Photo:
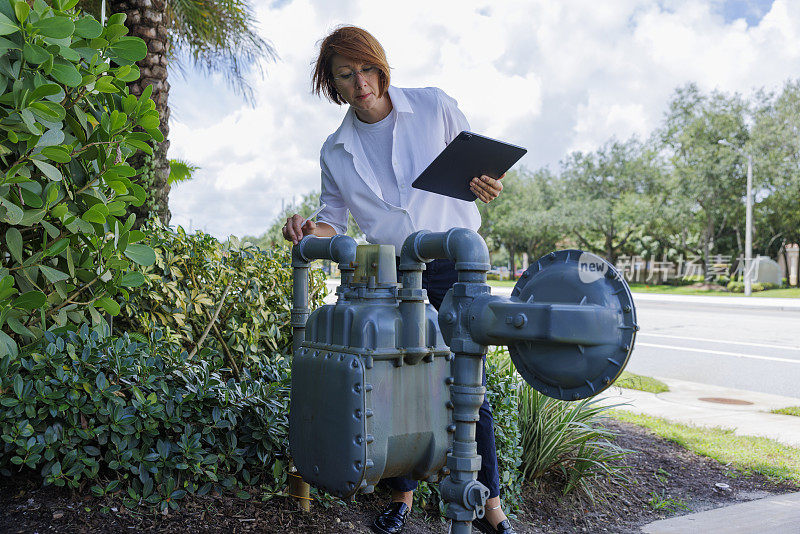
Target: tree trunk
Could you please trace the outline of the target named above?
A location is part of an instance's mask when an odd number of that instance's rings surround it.
[[[711,242],[713,238],[713,222],[709,215],[707,217],[705,235],[703,246],[703,259],[702,268],[704,280],[708,283],[711,282],[711,278],[708,272],[708,267],[711,249]]]
[[[168,104],[169,84],[167,80],[167,30],[163,23],[165,4],[164,0],[109,0],[109,9],[111,13],[125,13],[127,17],[125,23],[130,35],[142,38],[147,45],[148,52],[145,58],[136,63],[142,73],[139,79],[128,84],[130,93],[139,97],[146,86],[152,85],[152,98],[160,117],[160,130],[164,137],[164,141],[155,145],[152,158],[139,150],[129,161],[134,168],[142,171],[136,178],[149,194],[146,202],[141,207],[132,207],[132,211],[136,214],[136,228],[154,212],[164,224],[169,224],[171,217],[168,202],[170,187],[168,183],[169,167],[167,152],[170,144],[168,139],[170,110]]]

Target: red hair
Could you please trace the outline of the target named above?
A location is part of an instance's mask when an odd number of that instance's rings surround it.
[[[313,92],[317,94],[324,94],[328,99],[337,104],[345,103],[336,89],[331,64],[333,56],[338,54],[350,60],[373,65],[379,70],[379,84],[377,97],[381,98],[387,91],[390,81],[389,67],[383,48],[374,36],[362,28],[351,26],[343,26],[338,28],[322,40],[312,79]]]

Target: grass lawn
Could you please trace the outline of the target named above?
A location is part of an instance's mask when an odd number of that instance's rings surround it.
[[[663,284],[652,285],[637,283],[629,284],[632,292],[690,295],[705,295],[720,296],[743,297],[744,293],[733,293],[719,290],[702,290],[694,289],[688,286],[675,286]],[[792,288],[773,289],[753,293],[753,296],[762,297],[795,298],[800,298],[800,287]],[[514,287],[517,281],[505,280],[489,280],[489,285],[495,287]]]
[[[782,414],[796,416],[800,417],[800,406],[792,406],[794,407],[789,407],[771,410],[771,413]]]
[[[704,428],[675,423],[660,418],[614,410],[610,414],[616,419],[648,428],[656,434],[698,454],[712,458],[724,464],[730,463],[738,469],[746,473],[759,473],[776,479],[800,483],[800,448],[791,447],[766,438],[747,436],[737,436],[731,431],[718,428]]]
[[[622,375],[613,384],[618,387],[639,390],[654,393],[660,393],[669,391],[669,387],[664,383],[654,378],[623,371]]]
[[[629,285],[632,292],[673,294],[692,295],[705,295],[722,296],[743,297],[744,293],[734,293],[725,291],[709,290],[702,290],[694,289],[688,286],[654,285],[640,284],[634,283]],[[795,298],[800,298],[800,287],[795,288],[784,288],[753,292],[753,296],[762,297]]]

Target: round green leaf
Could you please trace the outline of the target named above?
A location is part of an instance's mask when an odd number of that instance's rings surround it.
[[[120,285],[124,287],[139,287],[145,283],[145,277],[141,273],[137,272],[129,272],[124,275],[120,281]]]
[[[30,42],[25,42],[23,49],[23,56],[27,62],[38,65],[43,63],[50,58],[50,54],[45,49],[38,45]]]
[[[102,297],[95,302],[95,306],[102,307],[105,311],[114,316],[118,315],[120,311],[120,307],[119,304],[109,297]]]
[[[48,281],[52,283],[69,279],[68,275],[54,268],[43,265],[39,265],[39,268]]]
[[[70,155],[68,150],[61,146],[48,146],[42,149],[41,153],[49,159],[55,161],[59,163],[68,163],[71,159]]]
[[[96,81],[95,85],[95,89],[100,92],[105,93],[114,93],[120,90],[111,82],[112,78],[111,76],[104,76]]]
[[[91,16],[86,16],[75,23],[75,29],[74,33],[81,37],[88,39],[93,39],[100,36],[102,32],[102,25]]]
[[[29,291],[16,298],[12,303],[12,307],[24,309],[30,311],[40,308],[46,304],[46,298],[45,294],[39,291]]]
[[[46,121],[53,122],[59,122],[63,120],[66,114],[64,108],[58,103],[46,101],[46,102],[32,102],[29,107],[35,115]]]
[[[0,35],[6,35],[11,34],[17,32],[20,28],[10,19],[6,16],[0,12]]]
[[[5,214],[1,208],[0,211],[0,221],[7,222],[10,224],[17,224],[22,220],[24,213],[22,209],[6,198],[0,197],[0,204],[5,210]]]
[[[63,177],[60,171],[54,166],[48,163],[36,160],[32,160],[35,166],[39,168],[48,178],[54,181],[61,181]]]
[[[20,232],[17,228],[11,227],[6,232],[6,242],[9,252],[11,252],[12,256],[17,262],[22,263],[23,259],[22,255],[23,245],[22,237]]]
[[[76,63],[80,61],[81,57],[79,53],[71,48],[63,45],[58,45],[58,50],[61,56],[70,61]]]
[[[155,252],[149,246],[141,244],[129,244],[124,251],[124,255],[136,263],[143,266],[149,266],[154,264],[156,260]]]
[[[102,214],[95,210],[90,209],[84,213],[81,217],[85,221],[102,225],[106,222],[106,218]]]
[[[37,147],[46,147],[59,145],[64,142],[65,136],[63,129],[49,129],[43,133],[36,144]]]
[[[14,3],[14,8],[15,14],[19,22],[24,23],[28,16],[30,12],[30,6],[24,0],[19,0]]]
[[[47,96],[57,95],[62,92],[61,87],[57,84],[49,83],[45,83],[34,88],[34,89],[29,96],[29,100],[32,102],[36,101]]]
[[[58,39],[63,39],[71,36],[74,31],[74,25],[69,18],[61,16],[55,16],[39,20],[31,25],[43,35],[47,37]]]
[[[140,69],[134,64],[132,65],[125,65],[121,67],[117,70],[116,74],[116,78],[127,83],[137,80],[140,76]],[[130,110],[126,110],[126,112],[130,113]]]
[[[21,189],[20,192],[22,196],[24,203],[28,206],[37,209],[43,207],[43,202],[42,198],[38,195],[26,189]]]
[[[51,73],[56,80],[70,87],[77,87],[83,79],[73,64],[66,61],[58,57],[54,62]]]
[[[65,238],[62,238],[45,251],[47,252],[43,255],[48,256],[55,256],[59,254],[65,250],[69,245],[69,239]]]
[[[136,62],[142,59],[147,55],[147,47],[145,43],[141,38],[130,36],[120,37],[120,39],[109,47],[112,53],[125,60]]]

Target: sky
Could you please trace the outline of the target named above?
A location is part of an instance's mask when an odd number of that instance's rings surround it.
[[[554,170],[571,151],[592,151],[612,138],[646,137],[658,125],[676,88],[694,81],[701,89],[750,94],[755,88],[779,89],[785,81],[800,77],[800,2],[793,0],[523,0],[407,0],[398,4],[368,0],[251,0],[260,35],[274,46],[279,59],[263,63],[263,77],[254,72],[248,78],[256,94],[252,107],[228,87],[221,76],[207,76],[188,68],[185,77],[173,68],[170,73],[170,158],[182,158],[200,167],[192,181],[174,185],[170,194],[171,224],[221,237],[263,234],[286,204],[320,187],[319,150],[326,137],[337,129],[347,109],[312,94],[310,78],[320,40],[341,23],[364,27],[383,44],[391,69],[392,84],[401,87],[437,86],[457,100],[473,131],[528,148],[528,153],[518,164],[533,170],[547,165]]]

